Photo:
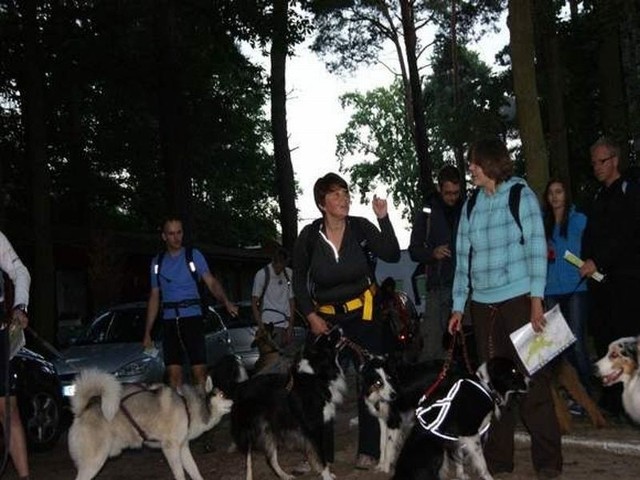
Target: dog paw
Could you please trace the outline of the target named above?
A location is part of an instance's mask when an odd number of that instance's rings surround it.
[[[231,410],[233,405],[233,400],[225,398],[222,396],[216,396],[214,401],[218,411],[219,411],[222,415],[230,413]]]
[[[332,473],[327,469],[325,469],[321,474],[321,479],[324,480],[334,480],[336,479],[336,475]]]

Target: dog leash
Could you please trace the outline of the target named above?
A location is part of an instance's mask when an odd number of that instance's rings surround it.
[[[456,343],[456,338],[459,334],[461,338],[460,342],[463,350],[463,355],[467,369],[470,374],[474,373],[470,363],[466,346],[466,341],[463,332],[457,331],[452,335],[449,347],[447,351],[447,356],[443,364],[443,366],[435,381],[429,386],[423,395],[423,399],[429,398],[442,382],[445,379],[452,362]]]
[[[132,392],[121,398],[120,409],[128,420],[143,440],[145,442],[157,441],[157,439],[150,438],[134,418],[129,409],[125,406],[124,402],[128,399],[140,393],[156,393],[160,388],[148,388],[147,385],[139,383],[132,384],[140,388],[140,390]],[[185,411],[187,415],[187,427],[189,427],[191,420],[191,416],[186,399],[183,395],[179,394],[178,395],[184,403]]]
[[[342,348],[347,347],[351,349],[357,356],[361,364],[364,364],[367,358],[371,358],[371,353],[366,349],[347,337],[343,336],[340,341]]]

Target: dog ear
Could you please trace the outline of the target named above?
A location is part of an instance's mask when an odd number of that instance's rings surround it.
[[[621,339],[620,345],[623,353],[630,358],[637,361],[638,350],[638,338],[635,339],[632,337],[625,339]]]
[[[205,389],[205,393],[210,393],[213,389],[213,383],[212,379],[210,375],[207,375],[205,382],[204,389]]]

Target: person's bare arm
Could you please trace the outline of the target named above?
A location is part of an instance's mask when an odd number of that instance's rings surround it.
[[[151,331],[158,315],[160,304],[160,292],[159,288],[155,287],[151,289],[147,306],[145,331],[143,339],[143,345],[145,349],[152,347]]]
[[[229,314],[233,316],[237,316],[238,312],[238,307],[230,302],[227,297],[221,284],[210,272],[207,272],[201,276],[211,293],[220,303],[224,305]]]
[[[262,327],[262,322],[260,310],[259,305],[259,297],[253,296],[252,297],[252,311],[255,323],[260,327],[261,325]]]

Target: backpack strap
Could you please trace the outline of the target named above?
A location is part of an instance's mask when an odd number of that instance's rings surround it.
[[[156,264],[154,268],[154,272],[156,280],[156,284],[159,289],[161,290],[160,276],[162,265],[163,260],[166,252],[162,251],[158,253],[157,258]]]
[[[191,275],[195,283],[198,284],[199,280],[196,266],[193,260],[193,247],[185,247],[185,261]],[[154,270],[156,281],[158,288],[161,288],[160,277],[161,270],[163,261],[166,251],[160,251],[157,256],[157,261]]]
[[[523,230],[520,217],[519,210],[520,205],[521,193],[525,185],[521,183],[516,183],[510,188],[509,197],[509,206],[511,214],[515,221],[520,231],[521,236],[520,240],[520,244],[524,245],[525,242],[523,234]]]
[[[193,247],[190,246],[185,248],[185,260],[190,273],[195,283],[198,285],[199,279],[197,269],[194,261],[193,260]]]
[[[468,199],[467,203],[466,208],[467,219],[470,219],[470,216],[473,209],[476,203],[478,195],[480,190],[479,188],[475,188],[471,193],[471,194]]]

